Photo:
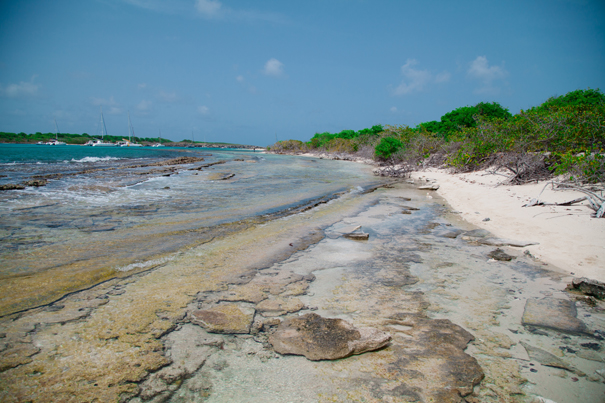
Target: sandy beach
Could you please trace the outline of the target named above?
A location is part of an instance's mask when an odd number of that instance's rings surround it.
[[[552,203],[560,203],[582,197],[582,193],[574,191],[555,191],[544,182],[513,186],[501,184],[507,179],[500,175],[492,174],[482,171],[464,174],[450,174],[445,170],[431,169],[413,173],[412,178],[422,182],[439,183],[438,192],[463,219],[476,226],[490,231],[498,237],[535,242],[539,244],[524,248],[537,258],[554,266],[560,273],[577,277],[585,277],[605,282],[605,220],[592,218],[594,211],[588,208],[585,202],[568,206],[544,206],[522,207],[541,193],[540,200]]]

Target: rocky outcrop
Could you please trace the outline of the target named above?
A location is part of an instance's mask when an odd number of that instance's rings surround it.
[[[567,286],[568,290],[577,292],[581,293],[585,295],[591,296],[601,300],[605,299],[605,284],[596,280],[589,279],[585,277],[580,278],[576,278],[572,280],[572,283]]]
[[[379,349],[387,345],[391,338],[389,334],[373,328],[356,328],[352,324],[341,319],[324,318],[314,313],[310,313],[296,318],[289,319],[281,323],[274,334],[269,337],[269,341],[276,351],[281,354],[303,355],[309,360],[332,360]]]

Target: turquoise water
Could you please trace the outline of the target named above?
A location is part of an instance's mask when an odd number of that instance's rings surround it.
[[[373,176],[369,167],[356,163],[218,149],[129,149],[74,146],[0,145],[0,183],[21,183],[40,178],[48,180],[45,186],[27,186],[22,190],[0,190],[0,280],[26,276],[46,276],[50,273],[78,273],[69,289],[78,289],[117,273],[144,268],[158,259],[210,240],[246,226],[294,213],[309,206],[361,191],[367,187],[382,183],[384,179]],[[195,157],[201,160],[178,165],[160,165],[175,157]],[[226,175],[233,176],[227,180],[220,180]]]

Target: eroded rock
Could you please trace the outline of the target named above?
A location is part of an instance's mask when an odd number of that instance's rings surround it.
[[[596,298],[601,300],[605,299],[605,284],[596,280],[589,279],[585,277],[573,279],[572,283],[567,286],[568,290],[579,292],[585,295],[592,296]]]
[[[263,316],[278,316],[290,313],[299,311],[305,307],[304,303],[297,298],[292,298],[286,299],[278,298],[276,299],[271,299],[265,300],[261,302],[256,306],[256,310]]]
[[[253,308],[236,304],[224,304],[204,310],[198,310],[191,313],[191,322],[203,327],[207,331],[211,333],[236,334],[246,334],[250,332],[250,328],[254,318],[255,309]]]
[[[341,319],[324,318],[314,313],[310,313],[296,318],[289,319],[281,323],[274,334],[268,338],[277,353],[284,354],[302,355],[311,360],[330,360],[347,357],[351,355],[379,349],[387,345],[391,338],[389,334],[373,328],[356,328],[350,323]]]

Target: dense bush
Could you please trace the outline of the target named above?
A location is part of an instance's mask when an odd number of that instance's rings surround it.
[[[392,137],[383,137],[375,149],[375,153],[377,157],[385,160],[389,159],[392,155],[398,151],[403,148],[403,143],[399,139]]]
[[[331,152],[345,152],[392,163],[402,162],[411,166],[445,164],[462,171],[470,171],[495,165],[509,170],[514,173],[516,183],[543,178],[554,175],[567,174],[575,179],[587,182],[605,182],[605,95],[599,90],[587,89],[574,91],[559,97],[550,98],[538,106],[511,116],[508,110],[495,102],[458,108],[442,116],[440,120],[422,123],[413,129],[407,126],[378,126],[358,131],[346,130],[335,134],[325,133],[317,134],[307,143],[298,142],[293,147],[324,150]]]

